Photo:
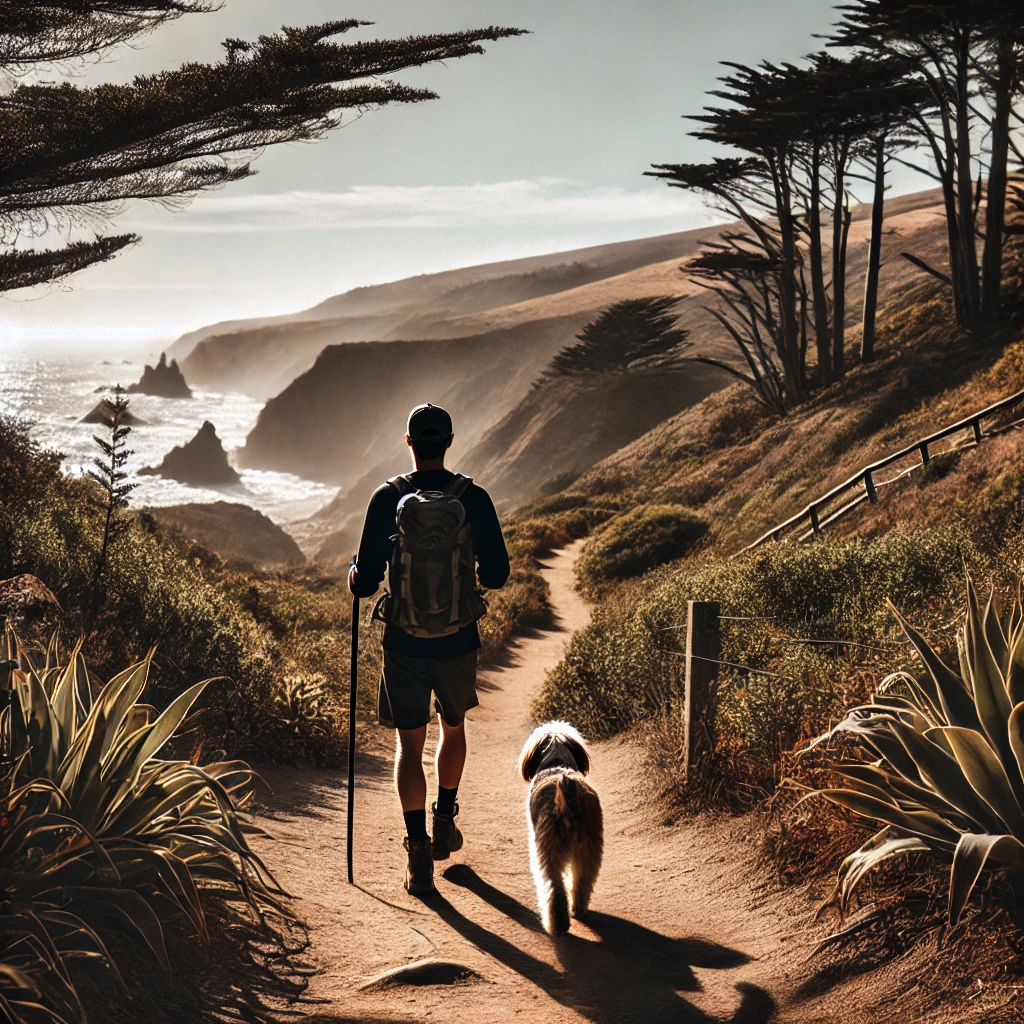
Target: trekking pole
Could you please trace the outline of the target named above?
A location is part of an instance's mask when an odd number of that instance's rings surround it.
[[[354,806],[356,716],[358,660],[359,610],[359,597],[354,595],[352,604],[351,621],[350,683],[349,718],[348,781],[347,824],[347,875],[349,884],[354,884],[353,871],[353,840]]]

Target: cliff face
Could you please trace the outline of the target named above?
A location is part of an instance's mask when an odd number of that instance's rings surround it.
[[[177,446],[168,453],[158,467],[147,467],[139,470],[140,475],[160,475],[197,487],[222,487],[240,483],[241,477],[228,462],[227,455],[212,423],[206,420],[195,436],[183,446]]]
[[[496,502],[516,506],[531,498],[546,485],[566,481],[582,473],[666,419],[695,404],[731,381],[727,374],[712,367],[689,362],[673,372],[605,374],[582,377],[557,377],[530,391],[515,408],[489,430],[459,459],[456,468],[482,481]]]
[[[127,388],[130,393],[139,393],[169,398],[192,398],[192,393],[175,359],[168,363],[165,351],[155,366],[146,365],[139,381]]]
[[[220,501],[212,503],[148,508],[147,512],[160,524],[216,553],[229,562],[240,563],[264,569],[277,569],[302,565],[306,560],[292,537],[262,513],[244,504]]]
[[[679,266],[721,229],[710,226],[686,232],[420,276],[386,284],[356,289],[294,315],[223,323],[183,335],[170,349],[194,384],[212,389],[242,391],[264,399],[280,393],[289,383],[311,367],[324,347],[350,342],[464,338],[553,318],[592,315],[620,299],[670,294],[695,298],[683,315],[687,326],[700,332],[703,349],[722,348],[729,359],[737,356],[725,333],[703,309],[712,297],[679,272]],[[854,296],[862,285],[870,207],[856,207],[850,237],[849,294]],[[889,200],[886,211],[902,247],[921,248],[917,225],[907,231],[896,219],[937,202],[935,192]],[[889,288],[897,277],[919,272],[889,253],[882,284]]]
[[[238,457],[241,466],[279,470],[334,484],[351,484],[365,475],[385,477],[408,469],[408,451],[403,440],[407,415],[412,407],[427,400],[443,406],[452,414],[456,432],[452,455],[457,457],[490,425],[514,407],[555,352],[569,342],[580,325],[578,318],[563,318],[473,337],[438,341],[365,343],[333,346],[323,352],[313,367],[266,404]]]

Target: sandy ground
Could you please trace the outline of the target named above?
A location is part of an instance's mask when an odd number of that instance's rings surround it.
[[[278,839],[260,846],[269,864],[299,900],[297,907],[311,927],[313,976],[308,1020],[331,1024],[353,1021],[506,1021],[676,1024],[761,1024],[769,1020],[815,1022],[890,1020],[903,978],[874,977],[870,1010],[846,982],[814,974],[807,955],[824,930],[811,922],[815,903],[806,891],[779,891],[759,865],[743,819],[665,824],[645,791],[636,750],[625,740],[594,745],[592,780],[602,796],[606,826],[606,853],[591,912],[567,937],[552,941],[539,927],[528,864],[523,785],[514,771],[520,747],[531,728],[529,703],[547,671],[560,659],[569,633],[585,624],[590,611],[573,589],[573,548],[553,556],[546,571],[559,621],[555,629],[516,642],[505,665],[481,673],[481,706],[469,716],[470,754],[460,796],[465,846],[437,875],[437,895],[419,900],[403,892],[402,818],[391,787],[389,751],[372,737],[357,761],[355,888],[345,881],[345,785],[342,773],[278,770],[267,774],[274,791],[263,823]],[[447,975],[466,975],[455,983],[416,985],[407,977],[389,985],[366,984],[383,972],[433,959],[448,963]]]

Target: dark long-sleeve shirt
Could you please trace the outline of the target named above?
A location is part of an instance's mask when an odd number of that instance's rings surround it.
[[[392,538],[397,530],[397,507],[400,495],[396,487],[386,482],[374,492],[367,509],[356,562],[354,592],[363,597],[371,597],[380,586],[393,550]],[[474,551],[477,561],[477,577],[481,587],[492,590],[501,588],[508,579],[510,569],[508,556],[496,511],[488,492],[475,484],[470,484],[460,497],[471,529]],[[478,625],[474,623],[449,636],[423,638],[412,636],[397,626],[387,623],[384,630],[383,646],[388,650],[411,657],[455,657],[480,648]],[[446,469],[412,472],[408,477],[418,490],[443,490],[452,482],[454,474]]]

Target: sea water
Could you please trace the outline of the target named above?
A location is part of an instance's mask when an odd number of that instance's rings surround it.
[[[224,500],[249,504],[282,525],[307,517],[329,502],[338,489],[286,473],[241,468],[242,486],[223,491],[193,487],[162,477],[134,475],[140,467],[158,465],[170,448],[189,442],[206,419],[212,421],[231,462],[233,449],[241,447],[265,403],[241,393],[217,393],[193,389],[193,399],[168,399],[146,395],[129,395],[131,412],[146,422],[130,431],[128,447],[134,451],[126,466],[138,488],[130,495],[133,506],[160,506]],[[0,347],[0,415],[14,416],[29,423],[33,438],[43,446],[64,453],[63,470],[70,475],[81,475],[99,453],[93,435],[103,435],[102,425],[78,423],[117,383],[126,388],[139,379],[146,362],[154,363],[159,354],[131,347],[105,348],[93,345],[76,349],[74,342],[9,344]]]

